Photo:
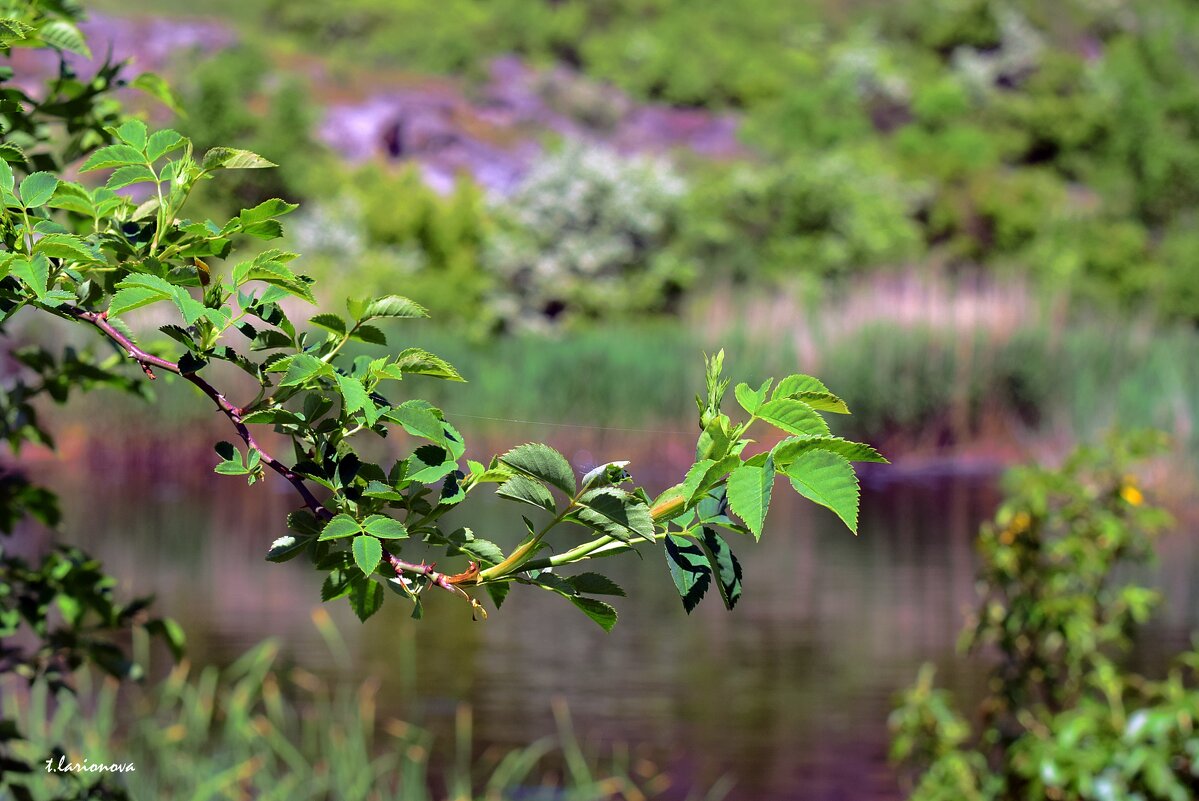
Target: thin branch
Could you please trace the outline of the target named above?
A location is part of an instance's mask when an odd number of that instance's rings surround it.
[[[98,329],[136,361],[150,379],[154,379],[153,367],[177,374],[194,385],[214,402],[220,411],[228,418],[247,447],[258,451],[262,462],[292,484],[314,515],[321,520],[329,520],[334,516],[315,496],[305,483],[304,478],[262,448],[253,436],[243,420],[243,410],[229,402],[222,393],[197,374],[183,372],[176,363],[144,351],[108,321],[105,312],[91,312],[64,304],[60,309],[76,319],[90,324]],[[433,584],[467,600],[475,610],[486,616],[486,612],[477,601],[457,585],[475,583],[480,567],[473,561],[465,573],[450,575],[437,572],[432,565],[407,563],[388,553],[388,560],[398,577],[410,573],[424,576]]]
[[[77,319],[95,326],[139,364],[150,378],[154,378],[152,367],[179,375],[197,387],[215,403],[218,408],[231,422],[246,446],[259,452],[262,462],[292,484],[307,506],[318,519],[329,520],[333,515],[316,497],[305,483],[302,477],[261,447],[242,420],[242,410],[228,401],[223,394],[196,373],[184,373],[177,363],[152,355],[141,349],[107,320],[105,313],[84,311],[75,307],[63,306],[61,308]]]

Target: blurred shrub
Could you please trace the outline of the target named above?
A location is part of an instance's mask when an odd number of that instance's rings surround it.
[[[495,227],[481,188],[466,177],[459,179],[450,193],[444,196],[426,184],[418,167],[408,166],[395,170],[373,163],[345,175],[339,195],[300,212],[291,228],[297,249],[315,258],[309,269],[331,283],[333,292],[356,296],[400,291],[428,308],[437,321],[486,328],[483,318],[486,298],[494,279],[481,260],[483,245]]]
[[[850,274],[885,264],[894,264],[918,254],[921,234],[914,217],[918,189],[900,180],[875,153],[834,151],[792,158],[783,164],[766,166],[739,165],[712,171],[706,181],[697,182],[689,199],[679,246],[684,253],[714,273],[730,274],[742,280],[802,276],[818,278]]]
[[[1132,468],[1138,461],[1163,451],[1163,437],[1150,433],[1110,439],[1101,447],[1080,448],[1059,470],[1025,466],[1006,477],[1007,499],[979,537],[981,602],[963,632],[966,647],[997,650],[977,730],[955,710],[947,694],[932,687],[932,667],[926,666],[915,686],[903,694],[891,720],[893,758],[903,764],[912,801],[971,799],[994,801],[1115,801],[1186,801],[1199,791],[1195,768],[1199,742],[1195,722],[1199,716],[1199,652],[1184,653],[1167,680],[1153,681],[1125,670],[1119,658],[1158,604],[1159,594],[1128,579],[1127,566],[1145,563],[1152,555],[1154,536],[1168,524],[1168,515],[1149,504]]]
[[[221,52],[218,57],[195,61],[179,78],[179,96],[184,113],[175,122],[176,129],[193,140],[197,153],[222,145],[248,149],[278,163],[279,167],[267,170],[246,170],[217,186],[210,182],[198,190],[209,203],[220,205],[224,211],[253,206],[275,196],[294,202],[319,193],[311,191],[326,155],[312,135],[317,110],[305,87],[298,79],[273,80],[269,60],[259,48],[240,46]]]
[[[513,196],[493,205],[501,227],[488,245],[485,262],[496,283],[487,303],[503,327],[510,329],[544,328],[556,322],[672,310],[691,277],[683,262],[662,251],[677,227],[686,184],[667,162],[643,157],[628,157],[606,150],[573,145],[547,157],[531,171]]]

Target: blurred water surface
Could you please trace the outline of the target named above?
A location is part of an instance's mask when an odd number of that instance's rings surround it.
[[[431,596],[423,622],[409,619],[410,605],[390,594],[382,612],[362,626],[341,602],[328,607],[347,641],[350,659],[339,665],[310,622],[322,578],[301,561],[273,566],[262,559],[267,546],[281,531],[282,516],[297,505],[287,486],[275,480],[252,488],[208,472],[207,437],[182,435],[173,441],[115,447],[94,443],[62,448],[62,458],[33,469],[65,497],[65,530],[100,557],[130,590],[156,593],[160,611],[177,618],[188,633],[193,660],[227,662],[267,636],[280,637],[286,658],[313,671],[353,678],[381,676],[380,705],[388,713],[447,732],[460,701],[473,705],[479,745],[522,745],[554,730],[551,701],[565,699],[581,738],[596,747],[625,743],[672,773],[675,783],[667,798],[685,798],[688,788],[709,786],[725,774],[736,780],[732,800],[819,801],[899,798],[895,779],[886,764],[886,718],[895,691],[911,682],[922,661],[937,662],[940,681],[968,698],[981,686],[982,664],[954,659],[962,612],[973,600],[974,534],[998,502],[997,472],[952,465],[915,470],[900,463],[864,474],[861,533],[856,539],[831,515],[778,486],[768,529],[760,544],[734,543],[745,571],[745,596],[731,615],[711,597],[690,617],[683,613],[659,552],[602,564],[630,593],[616,602],[622,620],[607,635],[556,596],[531,590],[513,592],[501,613],[473,623],[462,603]],[[1170,610],[1138,645],[1137,661],[1159,671],[1167,653],[1184,645],[1199,609],[1190,587],[1198,558],[1190,537],[1169,537],[1154,579],[1168,590]],[[689,441],[656,435],[656,448],[643,456],[638,478],[655,490],[685,469]],[[508,544],[516,537],[520,510],[490,500],[475,509],[471,522],[477,533]],[[602,447],[605,458],[645,449],[643,438],[627,433],[598,442],[565,435],[550,441],[578,461]]]

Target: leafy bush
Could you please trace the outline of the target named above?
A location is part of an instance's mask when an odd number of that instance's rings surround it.
[[[682,263],[660,252],[678,224],[685,183],[666,162],[642,157],[629,158],[604,150],[571,145],[535,166],[514,195],[495,209],[503,227],[489,244],[485,262],[496,280],[490,308],[508,329],[543,328],[555,321],[667,310],[673,307],[690,276]]]
[[[1129,580],[1125,568],[1151,558],[1153,538],[1168,522],[1168,515],[1145,502],[1145,493],[1130,470],[1134,463],[1163,449],[1161,435],[1143,434],[1111,439],[1102,447],[1080,448],[1059,470],[1031,467],[1014,470],[1007,479],[1008,498],[980,536],[982,599],[963,632],[966,647],[998,651],[977,730],[955,711],[946,693],[933,689],[931,668],[925,667],[916,686],[906,692],[892,717],[893,757],[907,767],[911,799],[1045,800],[1188,799],[1199,789],[1195,766],[1199,745],[1193,721],[1199,712],[1199,653],[1186,653],[1165,681],[1153,681],[1126,670],[1120,661],[1138,627],[1148,620],[1159,599],[1158,594]]]

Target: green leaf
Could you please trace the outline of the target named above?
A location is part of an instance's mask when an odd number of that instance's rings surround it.
[[[186,638],[182,628],[177,622],[169,618],[150,620],[145,626],[146,631],[151,635],[161,637],[176,660],[181,660],[185,654]]]
[[[800,391],[788,397],[804,402],[815,410],[843,414],[850,414],[850,410],[842,399],[830,393]]]
[[[742,590],[742,569],[737,559],[725,541],[713,529],[705,527],[703,531],[702,546],[705,551],[723,601],[727,609],[732,610],[741,596]]]
[[[0,160],[0,191],[11,193],[14,187],[15,179],[14,173],[6,160]]]
[[[53,233],[43,236],[34,245],[35,252],[45,254],[47,257],[86,263],[102,263],[104,260],[98,249],[80,237],[68,234]]]
[[[361,315],[360,319],[364,321],[376,318],[395,318],[400,319],[428,317],[428,313],[425,308],[407,298],[396,295],[391,295],[378,298],[367,304]]]
[[[387,339],[383,331],[374,326],[360,323],[351,331],[350,335],[351,339],[382,346],[387,346]]]
[[[375,514],[366,518],[362,525],[363,529],[369,534],[380,539],[401,539],[409,536],[407,529],[402,523],[387,516]]]
[[[208,171],[216,169],[253,169],[275,167],[277,165],[250,151],[225,147],[216,147],[207,151],[203,158],[201,166],[203,170]]]
[[[147,160],[152,163],[172,151],[185,145],[187,140],[176,131],[167,129],[154,132],[149,138],[145,147]]]
[[[278,198],[274,198],[264,201],[251,209],[242,210],[238,216],[238,220],[245,228],[289,213],[298,208],[298,204],[289,203]]]
[[[132,287],[118,290],[111,299],[108,311],[108,317],[115,317],[146,305],[170,299],[162,293],[145,287]]]
[[[496,494],[502,497],[536,506],[551,512],[555,510],[555,503],[549,490],[542,484],[524,475],[517,475],[500,485],[496,490]]]
[[[389,420],[400,424],[409,434],[427,439],[446,447],[444,424],[428,407],[419,401],[407,401],[388,411],[384,417]]]
[[[384,591],[380,584],[363,576],[358,576],[350,580],[349,595],[349,602],[352,609],[361,621],[364,622],[381,608],[384,600]]]
[[[649,507],[643,500],[623,490],[613,487],[602,487],[584,493],[579,499],[580,508],[574,514],[580,522],[602,533],[630,543],[634,535],[654,543],[654,524]]]
[[[95,170],[143,163],[145,159],[140,151],[128,145],[119,144],[107,146],[96,150],[85,162],[80,169],[80,172],[87,172]]]
[[[772,394],[772,399],[792,397],[799,393],[806,392],[812,392],[826,394],[830,394],[828,389],[820,380],[808,375],[793,374],[780,381]]]
[[[768,458],[764,465],[745,464],[730,473],[727,483],[727,490],[729,503],[734,512],[743,520],[754,535],[756,539],[760,539],[770,502],[775,473],[773,462]]]
[[[593,572],[585,572],[566,579],[579,593],[591,594],[611,595],[625,597],[626,593],[619,585],[606,576]]]
[[[445,360],[419,348],[409,348],[401,352],[390,367],[395,367],[399,374],[391,377],[401,378],[404,373],[419,374],[454,381],[464,381],[461,375]]]
[[[10,264],[10,273],[24,282],[34,293],[39,299],[45,296],[48,286],[50,263],[44,254],[37,253],[31,258],[20,256],[14,258]]]
[[[147,127],[142,121],[134,119],[129,119],[116,129],[116,135],[125,143],[139,150],[145,149],[147,142]]]
[[[341,336],[345,335],[347,330],[346,323],[340,316],[334,314],[324,313],[315,316],[309,319],[309,323],[323,328]]]
[[[301,353],[290,358],[284,378],[280,382],[280,386],[285,387],[302,385],[315,377],[327,375],[333,372],[330,366],[309,354]]]
[[[368,425],[373,426],[379,417],[379,410],[371,400],[362,382],[355,378],[338,374],[336,379],[344,401],[344,407],[347,414],[354,414],[358,412],[363,412]]]
[[[578,596],[570,596],[569,600],[592,620],[607,632],[611,631],[617,621],[617,612],[612,606],[596,599]]]
[[[113,171],[105,185],[108,189],[115,190],[137,183],[144,182],[157,183],[158,178],[149,167],[140,164],[123,166]]]
[[[181,115],[184,113],[182,108],[167,82],[161,76],[147,72],[139,75],[131,81],[130,86],[154,97],[177,114]]]
[[[355,537],[352,543],[352,551],[355,562],[359,568],[365,575],[370,576],[378,566],[382,558],[382,546],[378,539],[365,533]]]
[[[62,19],[55,19],[41,25],[37,32],[37,36],[44,42],[57,49],[75,53],[89,59],[92,55],[81,32],[74,24]]]
[[[754,390],[747,384],[741,383],[736,386],[734,392],[736,398],[738,402],[746,412],[752,415],[756,413],[758,409],[764,402],[772,380],[766,380],[758,390]]]
[[[797,492],[810,500],[831,510],[838,515],[852,532],[857,533],[860,491],[857,476],[847,458],[825,450],[811,450],[801,454],[786,468],[785,472]]]
[[[840,455],[850,461],[863,461],[885,463],[889,462],[878,451],[868,445],[830,436],[818,437],[801,437],[787,438],[778,443],[771,452],[776,463],[783,471],[801,455],[812,450],[825,450]]]
[[[19,194],[23,205],[27,208],[37,208],[46,204],[52,197],[58,185],[58,178],[49,172],[39,171],[31,174],[24,178],[19,186]]]
[[[268,549],[266,559],[271,562],[280,563],[288,561],[299,555],[309,545],[309,538],[301,537],[291,534],[287,534],[276,539]]]
[[[60,180],[54,195],[47,205],[53,208],[63,209],[87,216],[95,216],[95,210],[90,193],[80,185],[66,181]]]
[[[319,538],[322,541],[347,537],[360,534],[362,530],[358,522],[351,516],[343,513],[332,518],[325,526]]]
[[[830,434],[826,421],[814,410],[804,402],[790,398],[778,398],[763,404],[756,413],[759,418],[790,434],[801,435],[822,436]]]
[[[694,541],[685,537],[669,534],[665,539],[665,552],[667,565],[686,612],[690,614],[702,599],[711,583],[711,572],[710,563],[704,550]]]
[[[513,469],[556,487],[567,495],[573,497],[576,491],[576,485],[574,473],[569,463],[562,454],[547,445],[536,443],[529,443],[512,449],[498,458],[501,462]]]

